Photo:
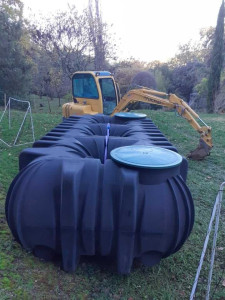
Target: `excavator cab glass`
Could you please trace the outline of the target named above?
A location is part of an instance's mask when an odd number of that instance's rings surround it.
[[[103,103],[103,113],[108,115],[112,113],[117,104],[117,99],[115,87],[113,80],[110,78],[101,78],[100,77],[99,82],[101,88]]]
[[[99,96],[95,80],[91,74],[81,74],[77,73],[79,74],[74,74],[72,82],[73,88],[73,96],[76,98],[82,98],[95,99],[99,99]]]

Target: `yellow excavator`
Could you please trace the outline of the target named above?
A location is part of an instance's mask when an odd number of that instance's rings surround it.
[[[83,71],[74,73],[72,80],[72,86],[73,102],[65,103],[62,108],[63,112],[63,117],[67,118],[72,115],[81,115],[88,114],[92,115],[102,113],[113,116],[116,113],[123,111],[127,111],[133,103],[142,102],[161,106],[176,110],[178,114],[188,121],[191,126],[200,134],[200,142],[198,147],[189,153],[188,157],[197,160],[201,160],[210,154],[210,150],[213,148],[211,133],[211,129],[185,101],[173,94],[168,94],[151,89],[143,87],[137,89],[133,89],[128,92],[121,98],[119,88],[111,73],[106,71]],[[199,120],[203,125],[199,125]]]

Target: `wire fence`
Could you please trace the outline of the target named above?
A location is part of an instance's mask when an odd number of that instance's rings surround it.
[[[212,282],[213,271],[215,259],[217,239],[218,235],[219,224],[221,213],[221,208],[223,196],[223,192],[225,184],[225,182],[224,181],[221,185],[216,198],[213,209],[206,236],[198,267],[193,285],[190,297],[190,300],[197,299],[195,296],[196,296],[196,292],[198,283],[199,283],[200,275],[203,265],[204,262],[207,263],[207,260],[204,260],[206,255],[206,253],[208,246],[211,233],[214,228],[214,230],[212,245],[210,258],[208,259],[209,267],[207,282],[206,293],[204,298],[207,300],[211,299],[210,298],[210,294]],[[217,283],[216,283],[212,294],[214,294],[219,284],[221,284],[221,280],[223,280],[224,268],[223,266],[223,271],[221,276],[217,279]]]

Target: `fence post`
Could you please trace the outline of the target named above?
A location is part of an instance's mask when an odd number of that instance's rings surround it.
[[[6,93],[4,93],[4,107],[6,110]]]

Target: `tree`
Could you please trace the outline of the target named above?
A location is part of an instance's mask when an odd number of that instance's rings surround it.
[[[59,12],[50,20],[46,20],[45,26],[38,26],[34,23],[31,29],[31,34],[34,42],[53,60],[57,54],[57,60],[60,62],[63,72],[65,72],[70,79],[73,73],[78,70],[86,70],[90,63],[92,51],[89,36],[89,24],[85,14],[79,14],[74,5],[72,6],[65,12]]]
[[[156,81],[157,90],[168,93],[169,87],[171,83],[171,76],[172,72],[169,68],[167,63],[162,63],[158,61],[154,61],[148,64],[149,70],[154,76]]]
[[[50,55],[43,49],[34,45],[32,47],[31,57],[35,67],[32,70],[32,83],[30,92],[34,94],[39,95],[39,97],[46,96],[51,98],[56,97],[59,99],[59,107],[60,105],[60,98],[66,94],[71,91],[71,81],[63,70],[57,54],[54,50]]]
[[[129,90],[133,79],[135,75],[141,71],[143,71],[147,70],[147,67],[145,63],[131,58],[132,59],[128,60],[121,61],[113,65],[110,69],[110,71],[115,74],[114,75],[116,80],[119,84],[121,93],[123,95]]]
[[[23,3],[19,0],[0,0],[0,10],[5,12],[8,16],[9,20],[13,22],[16,21],[22,20],[23,18]]]
[[[132,82],[132,88],[137,88],[140,86],[149,88],[154,89],[156,88],[156,82],[154,76],[148,71],[142,71],[140,72],[139,72],[133,77]],[[131,104],[132,109],[157,109],[160,107],[155,107],[155,105],[144,103],[137,102],[132,105]]]
[[[185,44],[179,46],[179,48],[178,52],[168,63],[169,67],[172,69],[174,68],[183,66],[191,62],[204,62],[204,58],[202,50],[202,47],[200,43],[192,42],[191,40]]]
[[[224,0],[223,0],[219,11],[215,33],[214,40],[213,48],[211,53],[210,66],[210,70],[208,82],[208,88],[207,105],[207,109],[209,113],[212,113],[214,109],[214,106],[216,94],[219,89],[221,72],[223,65],[223,60],[224,38],[224,17],[225,15]]]
[[[88,15],[89,23],[89,33],[91,41],[93,45],[94,53],[94,62],[95,70],[103,70],[105,65],[105,55],[103,39],[103,31],[104,29],[99,7],[99,1],[95,0],[95,15],[93,15],[94,10],[93,9],[92,0],[89,0],[88,8],[88,12],[89,16]]]
[[[26,49],[23,43],[23,38],[25,29],[22,14],[23,16],[23,6],[21,1],[17,0],[0,0],[0,68],[0,89],[12,96],[19,95],[23,95],[28,91],[29,87],[31,64],[28,60],[26,54]]]
[[[171,81],[169,89],[169,92],[175,93],[182,98],[188,102],[191,94],[195,85],[200,82],[201,78],[205,76],[206,72],[206,68],[204,64],[196,62],[190,62],[183,66],[182,66],[175,68],[172,72]]]
[[[211,27],[206,28],[202,28],[200,31],[200,42],[202,55],[204,63],[208,66],[209,66],[210,58],[210,54],[212,50],[214,37],[215,33],[215,28],[211,26]]]
[[[94,0],[95,4],[93,6],[93,0],[89,0],[88,9],[88,15],[87,15],[89,22],[89,35],[92,45],[94,53],[94,66],[95,70],[105,70],[108,65],[106,59],[115,60],[116,44],[111,33],[109,36],[109,29],[108,24],[103,22],[101,13],[99,0]]]
[[[107,65],[106,60],[110,56],[109,53],[113,53],[111,45],[111,39],[107,34],[107,24],[103,23],[100,12],[98,0],[95,0],[95,10],[93,9],[91,0],[89,3],[89,7],[79,14],[75,6],[68,6],[68,10],[63,12],[58,13],[50,19],[45,21],[45,25],[38,26],[34,23],[31,29],[32,38],[35,44],[39,45],[41,49],[45,50],[49,57],[57,55],[63,71],[70,79],[75,71],[90,70],[96,69],[101,71]]]
[[[187,43],[179,45],[178,53],[167,63],[167,64],[171,70],[172,69],[182,66],[186,65],[187,63],[194,62],[198,62],[208,64],[209,58],[209,54],[211,51],[212,47],[212,43],[214,36],[215,28],[211,27],[207,27],[209,28],[202,28],[199,33],[200,37],[199,41],[197,41],[189,40]]]
[[[147,71],[143,71],[138,73],[137,73],[134,77],[132,81],[132,85],[137,85],[146,87],[154,89],[156,88],[156,83],[155,79],[151,73]]]

